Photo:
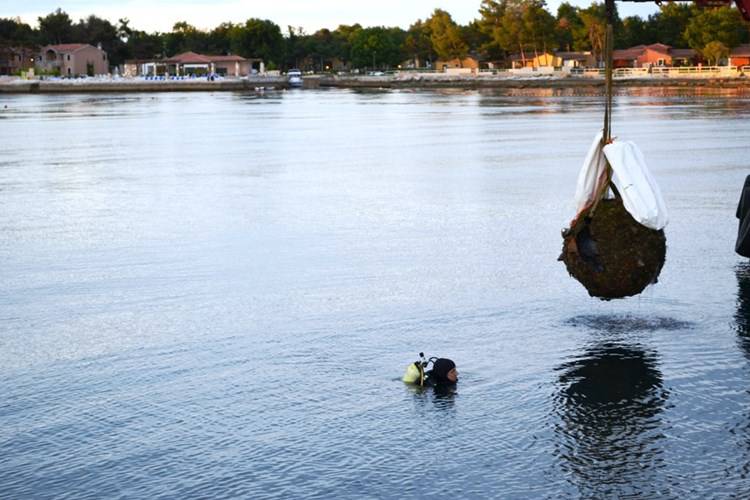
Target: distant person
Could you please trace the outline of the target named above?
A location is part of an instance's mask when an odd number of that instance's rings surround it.
[[[444,387],[456,384],[458,379],[458,372],[455,363],[451,360],[447,358],[440,358],[432,357],[425,360],[424,353],[419,352],[420,360],[411,363],[407,368],[402,380],[406,383],[416,385],[423,387]],[[432,369],[427,371],[427,369],[431,363]]]
[[[736,216],[739,220],[739,226],[735,249],[736,253],[745,257],[750,257],[750,175],[748,175],[745,180],[737,209]]]

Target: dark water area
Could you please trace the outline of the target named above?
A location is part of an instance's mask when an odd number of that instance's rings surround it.
[[[736,92],[618,90],[612,134],[640,145],[670,209],[666,263],[657,284],[635,298],[606,302],[590,298],[559,261],[561,230],[572,216],[576,174],[602,119],[601,96],[559,91],[297,91],[265,94],[55,95],[0,96],[0,494],[0,498],[479,498],[744,498],[750,494],[750,263],[734,254],[736,204],[750,165],[750,97]],[[454,358],[461,376],[455,392],[420,391],[402,384],[399,377],[418,352]]]

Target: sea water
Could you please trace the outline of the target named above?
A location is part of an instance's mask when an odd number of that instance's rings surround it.
[[[742,497],[750,489],[750,263],[734,254],[736,204],[750,165],[750,98],[746,93],[648,90],[621,91],[615,99],[613,135],[639,144],[668,204],[667,259],[658,283],[631,299],[607,302],[591,298],[558,261],[562,229],[572,217],[576,177],[593,136],[603,125],[603,97],[586,91],[324,91],[0,96],[0,498],[186,498],[587,497]],[[398,378],[419,352],[455,359],[461,377],[455,393],[446,395],[406,387]]]

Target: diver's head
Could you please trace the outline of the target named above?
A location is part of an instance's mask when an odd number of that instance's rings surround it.
[[[439,358],[433,362],[433,367],[431,374],[436,383],[451,384],[456,383],[458,378],[458,374],[455,363],[451,360],[446,358]]]

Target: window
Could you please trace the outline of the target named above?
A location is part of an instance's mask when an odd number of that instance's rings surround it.
[[[665,60],[663,59],[658,59],[657,62],[657,66],[664,66],[665,64]]]
[[[70,54],[67,55],[67,60],[70,61]]]
[[[105,61],[106,61],[106,56],[107,58],[106,54],[103,54],[102,56],[102,60]]]

